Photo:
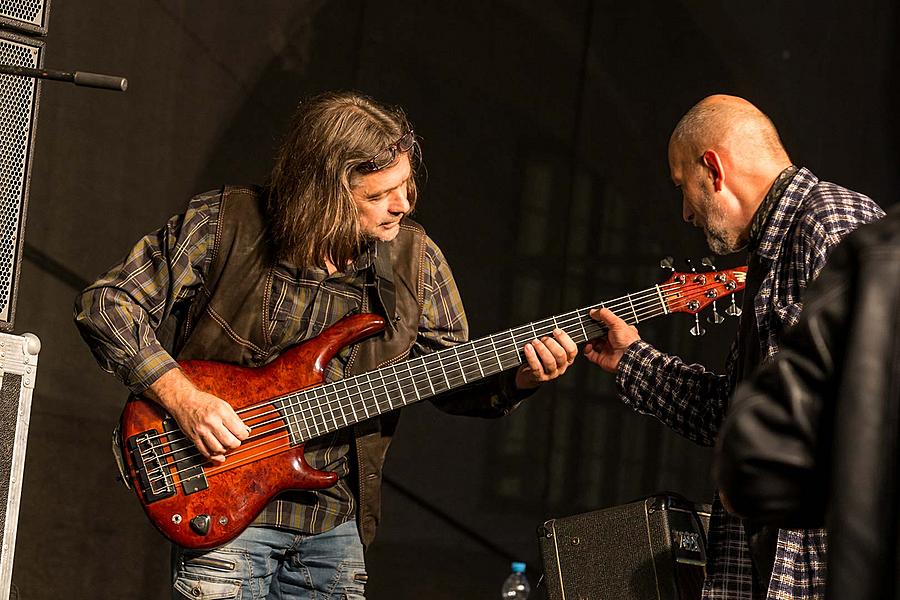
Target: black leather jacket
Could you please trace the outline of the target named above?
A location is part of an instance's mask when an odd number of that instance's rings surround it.
[[[726,505],[742,516],[789,528],[827,526],[829,539],[828,598],[880,599],[900,597],[898,558],[900,506],[898,488],[898,446],[900,423],[900,210],[894,209],[882,220],[859,228],[836,249],[819,277],[808,289],[800,322],[784,339],[781,353],[736,390],[728,418],[720,432],[715,471]]]

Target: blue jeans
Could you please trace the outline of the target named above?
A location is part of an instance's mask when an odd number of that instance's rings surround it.
[[[232,542],[209,551],[195,551],[173,547],[173,598],[197,600],[356,600],[364,598],[366,575],[362,546],[355,521],[349,521],[327,532],[315,535],[302,534],[266,527],[249,527]]]

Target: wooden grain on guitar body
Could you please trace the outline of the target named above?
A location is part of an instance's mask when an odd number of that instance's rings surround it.
[[[522,364],[521,348],[527,341],[548,335],[559,326],[578,344],[602,335],[605,329],[588,314],[600,305],[611,309],[627,322],[636,323],[657,316],[678,312],[694,314],[713,301],[744,289],[746,266],[734,269],[701,273],[674,273],[667,282],[626,296],[565,313],[336,382],[324,383],[324,367],[342,348],[382,331],[384,318],[370,314],[353,315],[340,320],[318,336],[290,348],[269,364],[255,368],[198,360],[180,362],[183,372],[198,388],[228,401],[252,432],[240,446],[228,452],[223,463],[206,461],[178,428],[171,416],[150,399],[131,397],[124,408],[117,434],[120,467],[124,481],[133,488],[149,519],[166,538],[185,548],[204,549],[222,545],[240,534],[275,496],[284,491],[321,489],[335,484],[336,474],[313,469],[304,461],[304,442]]]

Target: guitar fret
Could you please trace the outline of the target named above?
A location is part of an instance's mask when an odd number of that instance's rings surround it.
[[[297,407],[296,403],[292,403],[285,406],[289,409],[289,415],[286,410],[285,418],[289,429],[289,438],[292,431],[297,444],[302,437],[301,433],[302,429],[299,422]]]
[[[317,430],[321,424],[322,433],[329,433],[328,422],[328,414],[330,407],[329,387],[334,387],[330,385],[322,388],[322,393],[319,399],[319,412],[316,416]]]
[[[331,409],[336,424],[338,415],[343,421],[343,425],[339,425],[338,427],[345,426],[347,425],[347,420],[343,408],[343,403],[339,401],[336,402],[337,405],[336,410],[333,406]],[[334,391],[336,401],[338,398],[338,392],[337,385],[343,385],[343,390],[345,393],[349,391],[348,386],[345,380],[339,381],[336,386]]]
[[[302,409],[303,420],[307,422],[307,413],[309,413],[309,421],[312,421],[312,427],[308,427],[310,434],[310,438],[319,435],[319,427],[316,421],[316,416],[314,410],[318,404],[319,387],[312,390],[309,398],[310,402],[306,409]],[[315,429],[315,433],[313,433],[313,429]]]
[[[423,371],[427,382],[432,395],[436,395],[436,392],[432,383],[431,379],[427,365],[423,359],[422,363],[423,367]]]
[[[443,365],[442,361],[438,360],[438,366],[442,374],[448,390],[453,388],[450,382],[448,376],[447,372]]]
[[[496,359],[498,368],[498,372],[503,370],[502,364],[494,342],[494,336],[490,336],[489,339],[492,349]]]
[[[321,434],[320,427],[320,421],[323,417],[323,410],[322,399],[324,390],[320,388],[315,390],[314,396],[315,404],[310,407],[310,416],[317,436]]]
[[[464,384],[468,383],[468,381],[460,357],[460,355],[457,349],[454,349],[454,354],[457,361]]]
[[[391,368],[392,373],[396,382],[397,389],[402,401],[404,398],[400,379],[396,371],[396,367],[392,365]],[[395,408],[391,399],[391,395],[389,392],[388,397],[388,402],[392,410]]]
[[[374,389],[372,385],[371,380],[369,373],[366,373],[364,383],[367,383],[369,387],[368,391],[364,390],[362,386],[363,382],[361,378],[358,385],[360,392],[360,398],[362,405],[363,410],[367,419],[370,418],[368,407],[368,403],[366,397],[367,394],[374,394]]]
[[[664,314],[669,314],[666,303],[663,297],[661,289],[659,285],[656,285],[655,288],[661,304],[664,312]]]
[[[346,406],[352,416],[352,419],[348,420],[345,413],[345,426],[351,423],[355,423],[360,420],[357,414],[355,406],[356,402],[362,400],[362,391],[360,387],[358,379],[353,378],[349,380],[347,384],[348,394],[350,402]],[[355,388],[353,392],[348,391],[351,385]]]
[[[411,361],[407,361],[409,362],[403,363],[406,365],[408,373],[410,378],[411,386],[415,394],[417,402],[422,399],[419,393],[418,386],[417,387],[414,374],[412,370],[412,366]]]
[[[337,429],[340,427],[337,422],[336,418],[336,414],[335,410],[331,407],[332,401],[332,393],[336,397],[335,385],[332,385],[332,390],[325,394],[327,402],[327,412],[330,417],[335,429]]]
[[[631,298],[631,294],[629,293],[630,294],[626,294],[629,304],[633,314],[635,320],[634,322],[635,324],[639,323],[639,319],[636,312],[634,304]]]
[[[512,342],[512,346],[515,357],[518,359],[518,355],[517,350],[521,344],[517,341],[515,335],[512,330],[509,330],[510,336]],[[507,368],[515,365],[510,364]],[[521,364],[521,361],[518,361],[517,364]],[[533,331],[533,325],[532,328]],[[524,339],[523,342],[524,344]],[[504,370],[506,369],[501,369]]]
[[[478,353],[475,348],[473,344],[472,351],[473,355],[475,359],[475,363],[477,367],[479,372],[480,378],[484,378],[485,376]]]

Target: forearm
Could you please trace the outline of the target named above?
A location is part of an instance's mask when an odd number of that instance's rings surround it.
[[[701,445],[709,446],[713,445],[723,418],[729,392],[727,377],[710,372],[700,365],[686,364],[678,358],[660,352],[645,342],[637,341],[629,347],[619,364],[616,375],[616,387],[624,403],[640,413],[652,415],[681,435]]]

